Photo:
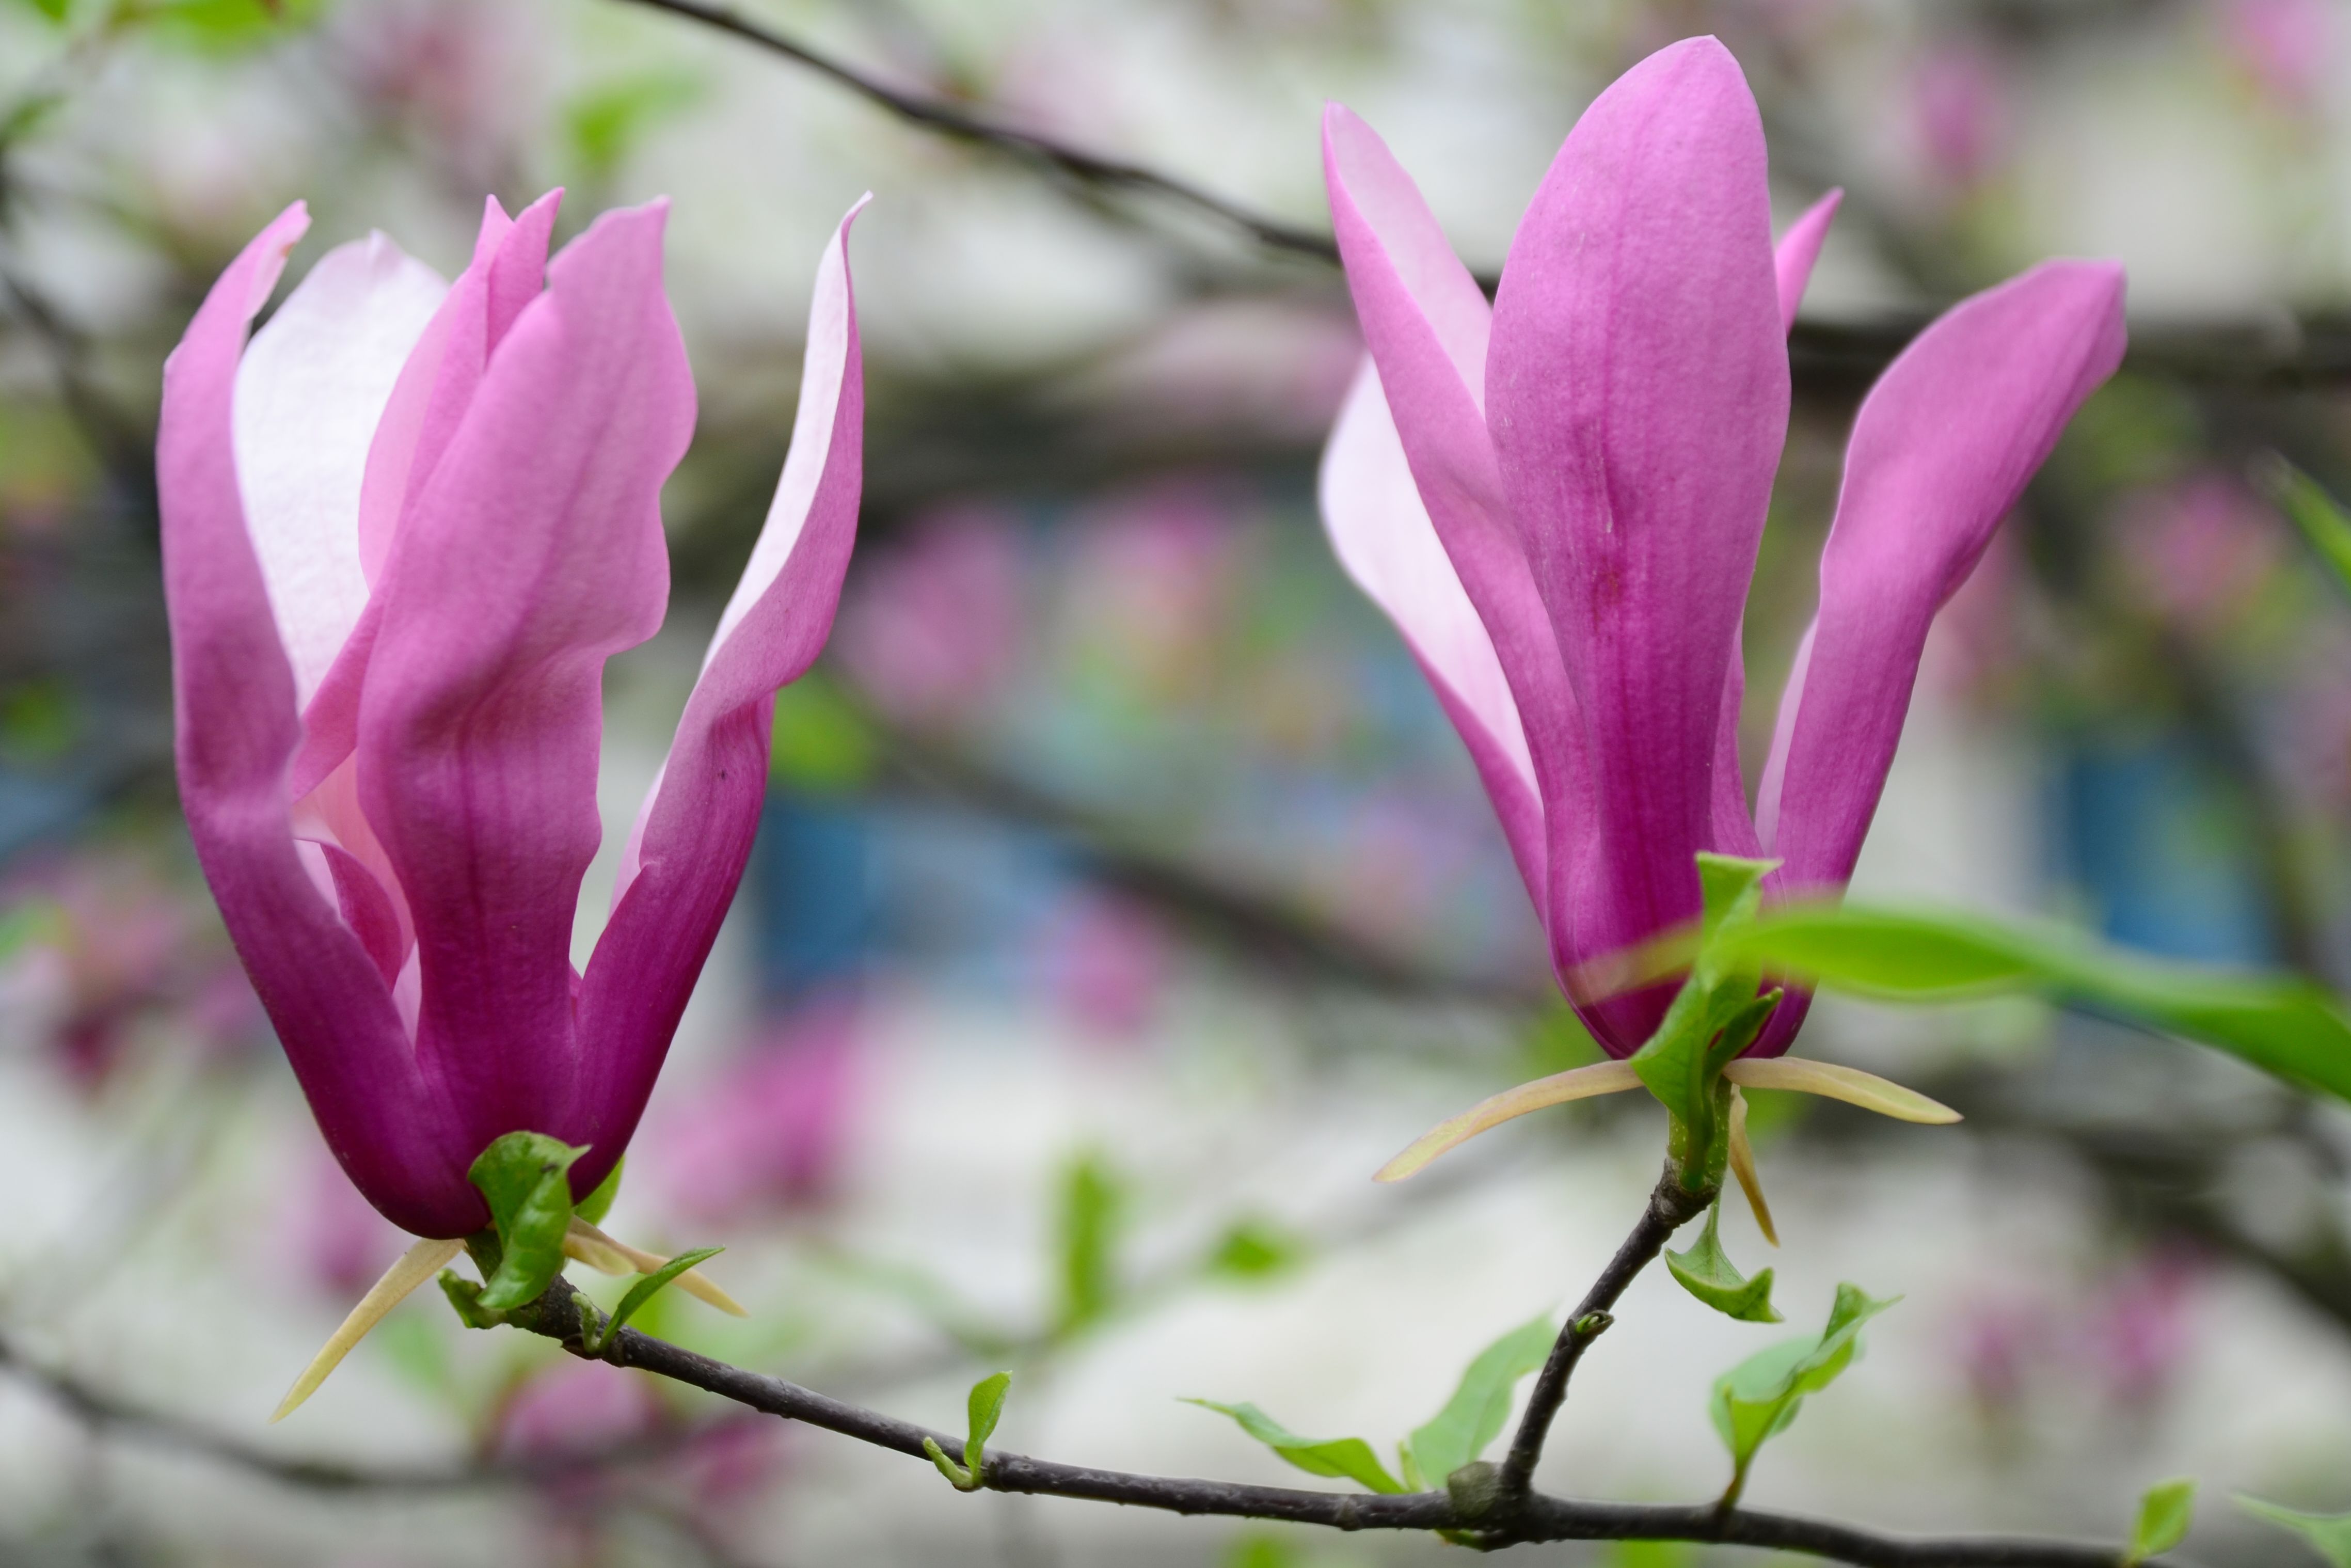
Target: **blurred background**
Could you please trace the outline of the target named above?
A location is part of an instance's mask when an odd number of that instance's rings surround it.
[[[1295,1430],[1391,1443],[1434,1412],[1479,1347],[1581,1293],[1654,1178],[1662,1113],[1638,1095],[1529,1117],[1391,1189],[1367,1174],[1430,1122],[1593,1050],[1552,996],[1538,929],[1468,764],[1400,642],[1336,569],[1313,511],[1315,455],[1361,349],[1336,269],[1160,193],[916,126],[800,63],[632,0],[0,0],[0,1561],[61,1564],[1205,1563],[1268,1568],[1435,1561],[1435,1540],[1349,1538],[950,1490],[919,1466],[457,1322],[432,1291],[403,1306],[294,1419],[263,1425],[284,1386],[402,1245],[328,1157],[197,878],[175,806],[151,449],[160,362],[219,267],[291,198],[317,219],[292,267],[377,227],[447,275],[464,264],[482,203],[567,186],[560,239],[608,204],[672,196],[668,274],[702,393],[695,445],[664,497],[677,583],[666,630],[608,674],[604,851],[583,899],[579,953],[783,458],[815,258],[845,207],[875,192],[852,246],[872,394],[866,505],[846,600],[825,661],[779,701],[771,796],[751,870],[633,1150],[610,1229],[646,1246],[727,1245],[713,1271],[754,1309],[739,1324],[671,1295],[639,1322],[682,1343],[917,1419],[954,1427],[974,1376],[1014,1370],[1001,1442],[1069,1461],[1282,1482],[1304,1479],[1185,1396],[1257,1403]],[[1720,34],[1762,100],[1782,223],[1833,183],[1848,191],[1793,342],[1798,403],[1746,624],[1750,780],[1813,587],[1855,401],[1928,312],[2052,254],[2116,256],[2129,268],[2134,345],[1938,628],[1857,889],[2073,920],[2141,950],[2351,980],[2351,609],[2245,474],[2266,450],[2351,486],[2351,13],[2337,0],[748,0],[747,16],[895,90],[1159,171],[1309,232],[1324,228],[1316,120],[1338,98],[1384,131],[1473,267],[1497,268],[1522,205],[1580,109],[1622,68],[1676,37]],[[1965,1110],[1962,1127],[1919,1129],[1758,1094],[1756,1135],[1786,1248],[1771,1253],[1734,1204],[1726,1240],[1802,1329],[1845,1279],[1905,1302],[1872,1326],[1870,1355],[1759,1462],[1749,1500],[1899,1530],[2036,1530],[2118,1539],[2149,1480],[2192,1473],[2208,1486],[2189,1555],[2217,1563],[2304,1561],[2220,1502],[2236,1488],[2304,1508],[2351,1509],[2351,1140],[2345,1117],[2189,1048],[2019,1002],[1906,1014],[1823,1002],[1805,1051],[1896,1076]],[[1782,1333],[1712,1315],[1653,1270],[1580,1375],[1541,1479],[1586,1497],[1711,1498],[1729,1469],[1704,1412],[1712,1377]],[[1679,1568],[1696,1549],[1550,1546],[1523,1556]]]

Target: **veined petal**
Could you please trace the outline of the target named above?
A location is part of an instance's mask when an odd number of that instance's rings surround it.
[[[1779,240],[1774,250],[1775,279],[1783,330],[1793,327],[1813,267],[1843,196],[1842,188],[1834,188],[1809,207]]]
[[[1695,852],[1714,847],[1719,746],[1739,626],[1785,429],[1790,389],[1772,256],[1761,115],[1735,61],[1715,39],[1698,37],[1655,53],[1604,92],[1576,124],[1520,224],[1502,275],[1488,360],[1486,408],[1504,491],[1545,604],[1584,729],[1601,850],[1573,888],[1574,958],[1629,945],[1698,912]],[[1647,992],[1596,1009],[1595,1031],[1613,1051],[1635,1048],[1670,998]]]
[[[1367,354],[1334,424],[1319,469],[1319,498],[1325,527],[1340,562],[1355,582],[1395,623],[1471,754],[1528,887],[1539,891],[1544,883],[1543,811],[1525,734],[1502,664],[1420,500],[1403,446],[1381,390],[1376,365]]]
[[[789,453],[769,514],[737,590],[727,606],[654,789],[642,810],[612,916],[588,966],[579,1001],[584,1073],[580,1140],[592,1147],[574,1169],[575,1184],[598,1181],[628,1142],[747,862],[766,790],[775,691],[807,670],[829,635],[853,538],[862,489],[863,402],[862,357],[845,246],[862,200],[842,221],[819,262],[799,400]]]
[[[687,446],[695,409],[692,379],[661,282],[662,204],[605,214],[551,264],[547,290],[526,306],[498,345],[455,434],[404,517],[376,593],[381,617],[360,701],[357,757],[360,800],[408,899],[421,956],[418,1053],[468,1118],[448,1156],[461,1172],[494,1136],[524,1128],[585,1144],[574,1095],[579,1073],[569,952],[579,883],[601,832],[595,800],[603,661],[658,629],[669,580],[658,506],[660,487]],[[570,1176],[582,1190],[594,1186],[622,1150],[599,1144]]]
[[[483,1223],[480,1197],[435,1161],[448,1112],[421,1076],[388,990],[364,945],[316,887],[297,853],[286,787],[287,767],[300,737],[292,669],[279,639],[265,577],[246,526],[235,455],[235,384],[246,329],[308,222],[298,204],[264,230],[216,281],[166,367],[157,444],[164,583],[172,644],[178,780],[196,852],[231,936],[331,1149],[361,1192],[393,1222],[421,1235],[463,1235]]]
[[[237,370],[234,417],[236,466],[247,523],[294,674],[298,702],[307,705],[357,622],[369,591],[358,552],[360,489],[370,446],[397,377],[449,287],[439,276],[378,234],[327,253],[251,341]]]
[[[2117,368],[2125,345],[2122,271],[2111,264],[2058,260],[1960,303],[1922,333],[1885,373],[1856,415],[1837,513],[1822,558],[1820,607],[1785,691],[1758,803],[1758,827],[1765,849],[1786,862],[1779,883],[1789,891],[1842,883],[1850,876],[1896,747],[1931,619],[1962,582],[2082,402]]]
[[[1538,1109],[1586,1098],[1640,1088],[1643,1084],[1632,1064],[1619,1060],[1583,1066],[1517,1086],[1492,1096],[1423,1134],[1374,1174],[1375,1181],[1396,1182],[1413,1176],[1441,1155],[1485,1131]]]
[[[487,199],[473,259],[446,294],[401,368],[367,450],[359,498],[358,564],[370,585],[381,576],[404,512],[421,494],[479,389],[492,352],[544,279],[549,243],[561,191],[549,193],[511,221],[494,197]],[[299,798],[349,758],[356,743],[360,693],[381,621],[381,608],[371,598],[303,712],[307,735],[295,764],[292,789]]]
[[[1451,251],[1408,177],[1369,126],[1335,103],[1324,119],[1324,160],[1335,233],[1381,391],[1425,513],[1486,634],[1516,708],[1543,820],[1541,860],[1529,853],[1509,795],[1496,798],[1536,905],[1550,931],[1555,964],[1566,963],[1567,924],[1556,915],[1571,865],[1590,858],[1594,827],[1583,732],[1545,610],[1519,537],[1509,517],[1481,407],[1490,315],[1477,285]],[[1475,756],[1482,738],[1464,729]],[[1400,621],[1409,639],[1421,628]]]

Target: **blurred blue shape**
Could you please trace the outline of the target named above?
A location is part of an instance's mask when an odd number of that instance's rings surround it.
[[[2063,763],[2057,807],[2070,872],[2089,904],[2088,913],[2106,936],[2118,943],[2152,953],[2215,963],[2269,964],[2278,960],[2277,936],[2257,871],[2256,849],[2241,807],[2181,736],[2168,735],[2140,739],[2095,739],[2078,744]]]
[[[787,1004],[838,983],[854,981],[865,972],[876,923],[870,809],[851,798],[776,789],[768,796],[749,869],[762,988],[770,1001]]]

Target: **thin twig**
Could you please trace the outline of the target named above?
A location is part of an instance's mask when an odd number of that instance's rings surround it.
[[[698,22],[808,67],[899,117],[952,139],[995,148],[1070,176],[1083,183],[1156,194],[1212,216],[1268,248],[1337,263],[1338,248],[1331,235],[1265,216],[1183,180],[1133,162],[1108,158],[1038,133],[993,123],[947,101],[904,92],[747,17],[728,6],[700,0],[625,0]]]
[[[1570,1376],[1584,1351],[1613,1322],[1609,1312],[1634,1279],[1656,1258],[1677,1228],[1705,1210],[1708,1195],[1687,1189],[1674,1163],[1668,1162],[1637,1223],[1565,1322],[1535,1384],[1501,1472],[1500,1497],[1504,1508],[1531,1495],[1532,1476],[1551,1427],[1563,1403]]]
[[[1802,1517],[1699,1505],[1602,1504],[1534,1494],[1523,1500],[1518,1518],[1491,1544],[1569,1540],[1678,1540],[1795,1551],[1873,1568],[2113,1568],[2116,1549],[2065,1542],[2002,1537],[1907,1539]],[[987,1490],[1111,1502],[1181,1513],[1272,1520],[1345,1530],[1486,1531],[1491,1519],[1465,1517],[1445,1491],[1391,1495],[1351,1494],[1107,1470],[990,1449],[985,1457],[981,1479]],[[924,1442],[960,1452],[963,1437],[893,1417],[622,1329],[600,1359],[662,1375],[778,1416],[820,1427],[929,1463]],[[559,1341],[582,1358],[578,1298],[559,1278],[537,1302],[508,1316],[514,1325]]]

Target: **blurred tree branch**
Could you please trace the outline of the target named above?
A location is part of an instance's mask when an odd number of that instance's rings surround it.
[[[1143,163],[1113,159],[1051,137],[997,122],[946,99],[903,90],[715,0],[618,0],[714,28],[823,75],[896,118],[952,140],[993,150],[1032,168],[1042,168],[1086,193],[1141,193],[1212,218],[1269,251],[1338,265],[1337,243],[1329,234],[1281,220]],[[2136,325],[2125,365],[2137,373],[2247,391],[2288,392],[2329,388],[2351,382],[2351,320],[2327,317],[2298,321],[2283,314],[2259,322],[2212,320]],[[1930,310],[1858,325],[1800,319],[1789,338],[1791,370],[1800,390],[1814,394],[1857,395],[1934,316]],[[1496,275],[1481,271],[1480,285],[1492,293]]]

